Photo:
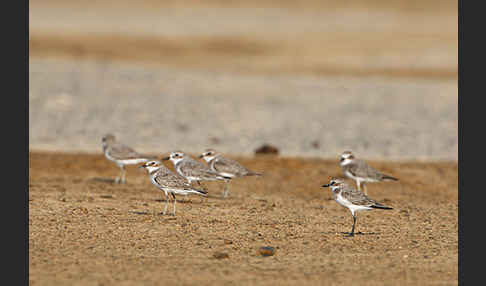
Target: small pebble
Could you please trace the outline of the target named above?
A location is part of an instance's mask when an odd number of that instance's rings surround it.
[[[229,258],[229,255],[227,253],[221,252],[215,252],[213,255],[214,258],[218,259],[222,259]]]
[[[275,248],[274,248],[270,246],[262,246],[264,247],[260,247],[257,252],[259,254],[257,255],[266,256],[273,256],[275,253]]]
[[[234,243],[230,240],[226,239],[222,240],[224,241],[224,244],[229,245],[229,244],[233,244]]]
[[[274,146],[268,144],[264,144],[264,145],[260,147],[255,150],[255,154],[273,154],[277,155],[279,152],[278,148],[277,148]]]

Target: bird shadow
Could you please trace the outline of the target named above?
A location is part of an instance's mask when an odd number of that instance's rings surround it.
[[[87,180],[89,181],[96,182],[109,183],[113,184],[117,181],[115,179],[111,178],[93,177],[95,178],[91,178]]]
[[[176,218],[173,214],[169,213],[164,215],[163,212],[153,213],[155,212],[143,211],[127,211],[130,213],[138,215],[146,215],[157,216],[161,216],[168,217],[165,219],[172,220],[176,219]]]
[[[188,199],[184,200],[181,200],[179,197],[177,200],[177,204],[185,204],[200,203],[200,201],[198,200],[192,201]],[[155,202],[165,203],[168,200],[166,199],[154,199]],[[171,200],[168,201],[171,203],[173,203],[173,201]]]
[[[150,215],[153,213],[146,211],[127,211],[130,213],[140,215]]]
[[[353,237],[348,235],[350,235],[350,232],[321,232],[321,234],[332,235],[342,235],[346,237]],[[367,236],[368,235],[380,235],[380,233],[374,232],[363,232],[359,231],[354,233],[354,236],[359,235]]]
[[[358,231],[360,232],[356,232],[354,233],[355,237],[357,235],[365,235],[363,236],[370,235],[379,235],[379,233],[373,232],[364,232]],[[348,237],[353,237],[348,235],[350,235],[350,232],[341,232],[339,233]]]

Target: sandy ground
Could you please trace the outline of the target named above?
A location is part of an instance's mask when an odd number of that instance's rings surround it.
[[[29,285],[243,285],[323,285],[458,285],[458,241],[457,162],[429,163],[371,161],[372,166],[400,178],[399,182],[370,183],[368,190],[369,196],[395,209],[388,211],[375,211],[358,214],[357,233],[353,238],[345,237],[344,232],[350,231],[352,220],[350,212],[333,201],[329,190],[320,187],[332,176],[339,176],[341,172],[335,160],[286,158],[266,156],[251,157],[231,156],[252,169],[264,172],[264,177],[238,180],[231,183],[229,199],[219,199],[222,184],[204,183],[211,196],[201,203],[198,197],[177,204],[177,217],[160,215],[164,204],[163,194],[151,184],[146,174],[133,167],[128,168],[127,185],[114,184],[112,180],[118,173],[119,169],[100,154],[79,154],[31,152],[29,172]],[[276,249],[275,256],[265,257],[257,255],[257,248],[270,245]],[[227,254],[227,258],[214,258],[221,253]]]

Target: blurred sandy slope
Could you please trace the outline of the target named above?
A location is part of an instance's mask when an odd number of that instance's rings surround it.
[[[352,149],[364,156],[376,158],[441,159],[457,159],[457,3],[440,1],[347,1],[343,4],[318,1],[205,1],[203,5],[198,1],[51,1],[29,1],[30,26],[29,119],[31,149],[99,151],[99,137],[107,131],[118,134],[121,139],[141,150],[163,152],[177,148],[195,152],[207,147],[214,147],[226,152],[248,154],[264,142],[278,146],[284,155],[334,157],[345,148]]]

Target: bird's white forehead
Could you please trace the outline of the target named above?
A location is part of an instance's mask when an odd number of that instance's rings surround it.
[[[341,157],[346,158],[348,158],[352,156],[353,154],[350,152],[343,152],[341,156]]]

